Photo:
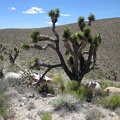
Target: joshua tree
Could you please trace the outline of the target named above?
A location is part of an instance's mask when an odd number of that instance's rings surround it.
[[[19,50],[15,47],[13,50],[9,50],[9,52],[5,52],[5,55],[6,53],[9,57],[9,60],[12,65],[16,62],[15,61],[17,58],[19,54]]]
[[[33,44],[29,46],[37,49],[41,49],[41,50],[49,47],[53,49],[57,54],[60,60],[60,64],[52,65],[43,63],[39,63],[32,65],[35,66],[42,66],[47,67],[47,68],[43,75],[37,83],[36,85],[37,87],[45,74],[53,68],[60,67],[62,67],[65,72],[71,80],[75,80],[80,84],[82,80],[82,79],[87,73],[93,69],[96,62],[96,52],[98,47],[101,42],[101,39],[100,34],[96,34],[94,37],[91,33],[91,22],[95,20],[95,16],[91,13],[87,20],[89,20],[88,25],[85,24],[84,17],[79,17],[78,21],[78,25],[80,29],[80,30],[74,33],[73,33],[69,27],[67,27],[64,29],[62,34],[64,45],[66,49],[66,54],[68,57],[67,63],[64,58],[64,57],[61,53],[59,45],[60,43],[59,44],[60,39],[58,34],[55,29],[56,28],[55,24],[58,20],[59,15],[60,13],[59,9],[55,9],[48,12],[49,17],[51,17],[52,25],[52,31],[55,36],[55,39],[53,39],[49,37],[44,35],[40,35],[36,34],[36,37],[31,35],[32,38],[34,38],[36,39],[32,41],[38,42],[43,41],[50,41],[48,42],[50,43],[43,47]]]

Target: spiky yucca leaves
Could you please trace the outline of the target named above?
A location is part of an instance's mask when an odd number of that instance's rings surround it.
[[[75,41],[76,45],[79,45],[81,40],[83,40],[84,36],[83,32],[79,31],[75,32],[72,36],[72,39]]]
[[[96,54],[97,48],[101,42],[101,40],[100,35],[95,35],[94,37],[91,33],[91,27],[90,25],[86,25],[84,21],[84,17],[80,16],[78,20],[78,24],[81,30],[74,33],[72,33],[71,29],[68,27],[66,27],[63,31],[62,37],[64,38],[64,45],[67,51],[68,58],[67,62],[71,69],[72,73],[76,80],[78,79],[82,79],[83,78],[78,75],[87,74],[87,72],[93,69],[96,62]],[[90,14],[89,19],[90,21],[94,21],[95,20],[95,16],[92,14]],[[87,52],[84,50],[88,47],[89,51]],[[85,56],[89,59],[86,59],[85,61]]]
[[[95,21],[95,17],[94,14],[91,13],[88,17],[89,22],[88,25],[91,26],[91,21]]]
[[[86,38],[89,37],[90,33],[91,33],[91,29],[90,26],[85,26],[83,30],[84,35]]]
[[[60,13],[59,9],[57,8],[54,10],[52,10],[48,12],[48,15],[51,17],[51,21],[54,23],[56,23],[58,19],[57,18],[59,17]]]
[[[90,21],[94,21],[95,19],[95,18],[94,14],[91,13],[88,17],[89,22]]]
[[[64,30],[63,29],[62,36],[63,38],[68,39],[70,38],[72,32],[71,31],[70,27],[67,26]]]
[[[83,31],[83,30],[85,26],[84,17],[82,16],[81,15],[78,19],[78,26],[79,26],[81,31]]]
[[[31,39],[32,37],[32,42],[35,43],[39,42],[38,41],[38,37],[40,33],[39,31],[35,30],[33,30],[30,35]]]
[[[100,43],[101,45],[101,40],[100,35],[96,34],[94,37],[94,42],[96,49],[99,45]]]

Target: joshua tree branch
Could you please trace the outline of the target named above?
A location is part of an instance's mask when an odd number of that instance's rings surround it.
[[[48,72],[52,69],[57,67],[61,67],[61,64],[52,65],[48,65],[44,63],[41,63],[37,64],[35,66],[35,63],[33,67],[40,66],[47,67],[46,71],[44,73],[40,78],[36,84],[35,85],[36,87],[42,82],[44,77],[47,73]]]
[[[41,66],[49,68],[54,68],[63,66],[60,64],[53,65],[42,63],[36,63],[38,64],[34,63],[35,64],[31,66],[34,67],[36,67]]]
[[[75,56],[75,54],[71,48],[71,47],[67,40],[64,40],[64,45],[69,53],[74,56]]]
[[[49,41],[55,43],[55,39],[53,39],[49,37],[44,35],[40,35],[38,40],[41,41]]]
[[[78,59],[79,57],[79,56],[84,48],[85,48],[88,43],[88,42],[84,40],[80,46],[78,50]]]

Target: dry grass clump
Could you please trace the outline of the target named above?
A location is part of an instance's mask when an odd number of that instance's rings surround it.
[[[90,110],[89,111],[86,115],[86,120],[100,120],[103,115],[101,111],[95,108]]]
[[[60,109],[65,108],[70,111],[78,109],[77,108],[77,104],[80,102],[78,98],[76,98],[76,96],[69,94],[66,94],[62,95],[58,95],[56,99],[54,100],[52,104],[53,106],[56,110]]]

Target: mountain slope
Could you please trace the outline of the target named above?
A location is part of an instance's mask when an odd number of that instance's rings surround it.
[[[109,72],[111,70],[116,70],[118,73],[118,80],[120,80],[120,74],[119,76],[120,70],[120,30],[120,18],[110,18],[112,19],[107,19],[97,20],[92,23],[92,32],[93,34],[96,33],[96,32],[101,34],[102,39],[102,43],[98,49],[98,54],[97,65],[100,66],[101,69]],[[0,42],[8,46],[8,49],[10,46],[10,48],[14,46],[20,47],[20,43],[23,42],[31,42],[30,39],[30,31],[31,33],[32,29],[1,29],[0,32]],[[47,51],[39,51],[31,49],[30,51],[24,51],[20,53],[20,57],[17,59],[20,61],[25,59],[26,61],[29,60],[29,61],[34,58],[32,57],[38,57],[38,55],[41,61],[44,58],[48,59],[53,63],[58,63],[59,61],[59,60],[55,52],[51,49],[50,49]],[[72,23],[74,24],[70,24],[56,27],[56,31],[59,33],[61,41],[60,42],[61,52],[64,54],[65,51],[61,36],[63,28],[66,26],[69,26],[73,32],[79,30],[77,23]],[[44,28],[35,28],[40,31],[41,34],[47,35],[54,38],[54,36],[52,32],[51,27],[48,27]],[[44,45],[46,43],[41,43],[41,45]],[[54,60],[56,61],[53,61]]]

